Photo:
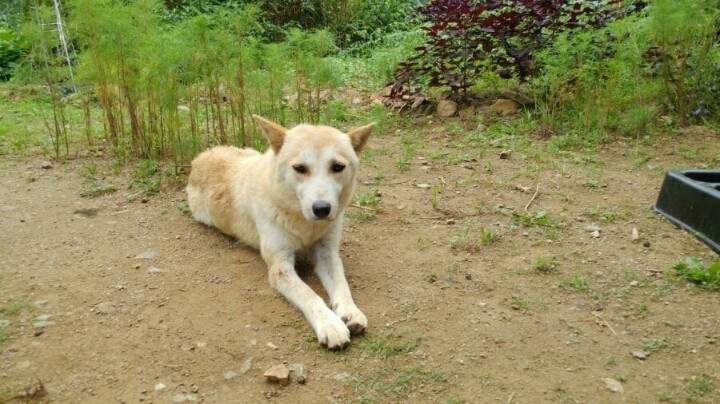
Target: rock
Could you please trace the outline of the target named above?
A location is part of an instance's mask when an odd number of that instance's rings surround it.
[[[40,166],[43,169],[51,169],[53,168],[53,164],[49,161],[43,161]]]
[[[154,388],[155,391],[158,392],[163,390],[166,389],[166,385],[163,383],[157,383]]]
[[[160,273],[165,272],[165,271],[161,269],[154,266],[150,266],[147,271],[147,273],[152,274]]]
[[[477,111],[475,107],[473,106],[469,106],[467,107],[462,109],[458,112],[458,116],[462,119],[466,120],[471,119],[477,115]]]
[[[586,225],[584,228],[586,231],[591,233],[591,237],[595,238],[599,238],[601,229],[599,226],[594,223],[593,223]]]
[[[10,320],[0,319],[0,329],[2,329],[8,327],[10,324]]]
[[[46,300],[36,300],[33,304],[34,306],[39,308],[40,307],[45,305],[49,302]]]
[[[634,227],[631,232],[631,240],[632,242],[636,242],[638,241],[640,237],[638,229]]]
[[[520,108],[520,104],[513,100],[501,98],[495,101],[490,107],[490,111],[501,115],[502,116],[508,116],[517,113]]]
[[[451,100],[442,100],[437,103],[436,114],[440,117],[445,118],[454,116],[456,114],[458,107],[457,103]]]
[[[247,358],[242,364],[240,368],[240,373],[243,374],[247,373],[252,367],[253,363],[253,359],[251,358]]]
[[[446,224],[451,225],[455,224],[456,223],[455,219],[454,219],[451,218],[446,220]]]
[[[483,132],[487,130],[487,126],[482,123],[479,123],[476,129],[477,132]]]
[[[337,381],[343,382],[349,379],[350,378],[350,374],[346,372],[342,372],[333,376],[333,379]]]
[[[643,245],[645,248],[649,248],[651,245],[649,241],[645,241],[643,244]]]
[[[33,336],[37,337],[43,335],[44,333],[44,328],[38,328],[34,330]]]
[[[610,391],[618,393],[623,393],[624,389],[621,383],[617,380],[610,378],[603,378],[602,380]]]
[[[287,385],[290,381],[289,376],[289,370],[287,366],[283,364],[279,364],[272,367],[265,371],[264,376],[266,381],[283,385]]]
[[[639,286],[639,282],[635,280],[633,281],[631,281],[630,284],[631,287],[635,287]]]
[[[270,348],[274,350],[276,350],[279,348],[276,345],[271,342],[268,342],[266,345]]]
[[[500,152],[499,157],[501,159],[510,159],[512,152],[512,150],[505,150]]]
[[[423,183],[416,184],[417,187],[423,189],[427,189],[431,188],[431,185],[424,183]]]
[[[594,230],[596,231],[591,232],[591,237],[595,238],[599,238],[600,236],[600,234],[599,230]]]
[[[634,351],[631,353],[633,357],[638,358],[636,359],[644,360],[648,358],[649,354],[648,352],[641,350],[637,350],[639,351]]]
[[[94,309],[97,314],[107,315],[111,314],[115,312],[115,308],[113,303],[111,302],[102,302],[98,304],[97,304]]]
[[[152,259],[156,258],[157,254],[155,251],[148,249],[138,254],[133,258],[138,259]]]
[[[33,324],[34,328],[38,329],[42,329],[48,326],[53,324],[54,323],[48,320],[52,317],[52,316],[48,314],[44,314],[39,316],[34,319]]]
[[[306,375],[305,366],[300,363],[289,364],[288,368],[291,376],[297,383],[301,384],[305,384],[306,380]]]
[[[190,394],[178,393],[173,396],[172,401],[176,403],[180,403],[182,402],[189,401],[193,402],[198,400],[198,396],[195,394]]]
[[[231,380],[238,377],[240,374],[236,372],[232,371],[225,371],[223,375],[225,381]]]
[[[193,384],[191,386],[191,392],[194,393],[198,393],[199,391],[199,387],[197,385]]]

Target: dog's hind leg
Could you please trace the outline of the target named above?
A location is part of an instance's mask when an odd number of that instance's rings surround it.
[[[294,257],[295,251],[285,242],[281,232],[271,224],[262,222],[257,224],[261,237],[261,253],[268,266],[270,284],[303,313],[315,332],[320,344],[326,346],[330,349],[344,349],[350,342],[350,331],[338,315],[334,313],[312,289],[299,278],[294,267]]]
[[[343,265],[339,252],[339,232],[340,226],[336,226],[336,230],[332,231],[324,238],[314,245],[312,249],[312,257],[315,264],[315,271],[320,279],[330,298],[332,308],[335,312],[346,324],[352,334],[359,334],[364,332],[367,326],[367,318],[356,306],[351,295],[349,286],[345,277]]]

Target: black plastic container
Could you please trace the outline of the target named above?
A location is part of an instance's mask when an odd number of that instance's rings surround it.
[[[654,209],[673,223],[694,235],[706,244],[717,253],[720,253],[720,170],[687,170],[685,171],[671,171],[666,174],[657,202]]]

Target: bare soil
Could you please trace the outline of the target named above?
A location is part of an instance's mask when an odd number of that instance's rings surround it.
[[[343,242],[345,266],[357,303],[370,319],[368,334],[355,338],[347,351],[331,353],[318,346],[302,316],[269,287],[264,264],[257,253],[192,220],[183,210],[182,177],[164,180],[162,193],[144,198],[127,175],[112,176],[109,162],[97,159],[98,176],[115,185],[119,191],[88,199],[80,195],[89,188],[88,157],[41,168],[40,157],[2,156],[0,164],[0,321],[0,384],[0,403],[42,382],[41,402],[206,402],[490,402],[513,403],[562,402],[720,402],[720,293],[704,290],[675,277],[671,265],[688,257],[718,259],[708,248],[650,211],[666,169],[718,164],[720,138],[710,131],[692,131],[646,141],[622,140],[593,152],[545,153],[543,139],[515,144],[508,160],[497,156],[506,145],[457,146],[459,140],[442,126],[422,124],[415,135],[418,147],[407,155],[409,166],[404,172],[396,167],[402,148],[397,135],[385,134],[373,138],[363,166],[361,194],[378,190],[382,200],[373,219],[373,206],[350,209]],[[304,364],[308,371],[308,383],[277,386],[264,382],[263,371],[283,362]],[[611,392],[604,379],[619,381],[624,392]],[[308,270],[305,279],[320,292],[320,283]],[[245,374],[240,369],[250,357],[253,365]],[[632,241],[632,228],[637,228],[640,240]]]

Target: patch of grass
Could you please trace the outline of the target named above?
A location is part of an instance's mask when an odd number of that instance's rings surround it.
[[[411,340],[405,340],[392,334],[382,334],[384,335],[366,336],[357,347],[362,351],[366,353],[380,356],[386,359],[390,357],[409,352],[416,348],[419,343],[419,338]]]
[[[409,169],[411,160],[415,155],[418,149],[418,145],[415,140],[407,136],[401,138],[400,144],[401,148],[400,155],[397,157],[395,162],[396,168],[401,171],[406,171]]]
[[[480,229],[480,240],[481,244],[486,246],[494,243],[498,240],[498,236],[492,229],[488,229],[484,227]]]
[[[526,227],[532,227],[532,226],[544,228],[552,228],[556,226],[546,212],[542,211],[539,212],[534,215],[532,215],[526,212],[518,212],[516,211],[512,213],[512,219],[514,223],[522,225]]]
[[[586,216],[595,219],[600,220],[606,223],[613,223],[620,219],[624,217],[623,213],[619,211],[617,207],[609,207],[603,210],[595,208],[587,210],[584,214]]]
[[[83,190],[80,194],[81,197],[90,198],[95,198],[107,194],[116,192],[117,188],[111,183],[105,180],[91,180],[86,183]]]
[[[452,250],[458,250],[465,251],[471,253],[475,253],[479,251],[480,247],[480,241],[470,236],[470,226],[464,226],[463,228],[455,232],[451,237],[449,241],[449,245]]]
[[[532,270],[534,272],[546,274],[557,272],[558,268],[558,263],[554,257],[541,256],[541,257],[536,258],[535,262],[533,263]]]
[[[652,353],[659,351],[667,347],[667,342],[663,339],[650,338],[642,339],[643,350],[647,352]]]
[[[90,179],[94,178],[97,174],[98,170],[97,171],[97,166],[95,163],[89,162],[84,165],[84,175],[85,177]]]
[[[359,221],[370,221],[375,219],[377,214],[373,211],[362,210],[362,211],[347,212],[346,217],[352,220]]]
[[[688,394],[691,398],[695,398],[702,397],[714,390],[714,387],[710,377],[704,374],[696,375],[691,377],[686,386],[686,390]]]
[[[541,300],[525,297],[521,297],[513,296],[510,300],[510,307],[515,310],[519,311],[526,314],[536,311],[543,311],[548,308],[547,304]]]
[[[701,261],[694,258],[689,258],[684,262],[676,263],[673,267],[675,270],[677,275],[685,279],[689,282],[693,283],[703,288],[707,289],[716,290],[720,289],[720,261],[715,262],[709,266],[707,266]]]
[[[431,191],[431,205],[434,211],[439,209],[439,205],[440,197],[443,191],[443,187],[437,184],[432,186]]]
[[[353,199],[353,203],[360,206],[367,207],[378,208],[380,204],[381,200],[381,194],[376,188],[367,192],[360,192],[356,193]]]
[[[429,371],[419,365],[405,367],[399,370],[394,366],[384,366],[375,370],[372,374],[362,377],[358,376],[353,379],[353,387],[358,396],[360,402],[394,402],[405,397],[419,386],[427,384],[433,384],[444,383],[448,380],[444,373],[436,371]]]
[[[176,203],[176,208],[184,214],[186,215],[190,215],[191,214],[189,206],[187,201],[183,200]]]
[[[570,277],[563,280],[560,285],[561,289],[568,291],[577,292],[585,292],[589,291],[589,286],[587,280],[584,276],[580,275],[575,275]]]
[[[157,176],[160,166],[155,160],[141,160],[136,166],[132,172],[132,176],[134,180],[134,184],[138,186],[146,196],[158,193],[160,190],[160,180]]]
[[[9,316],[16,316],[26,310],[30,309],[30,305],[24,301],[12,301],[0,307],[0,315]]]

